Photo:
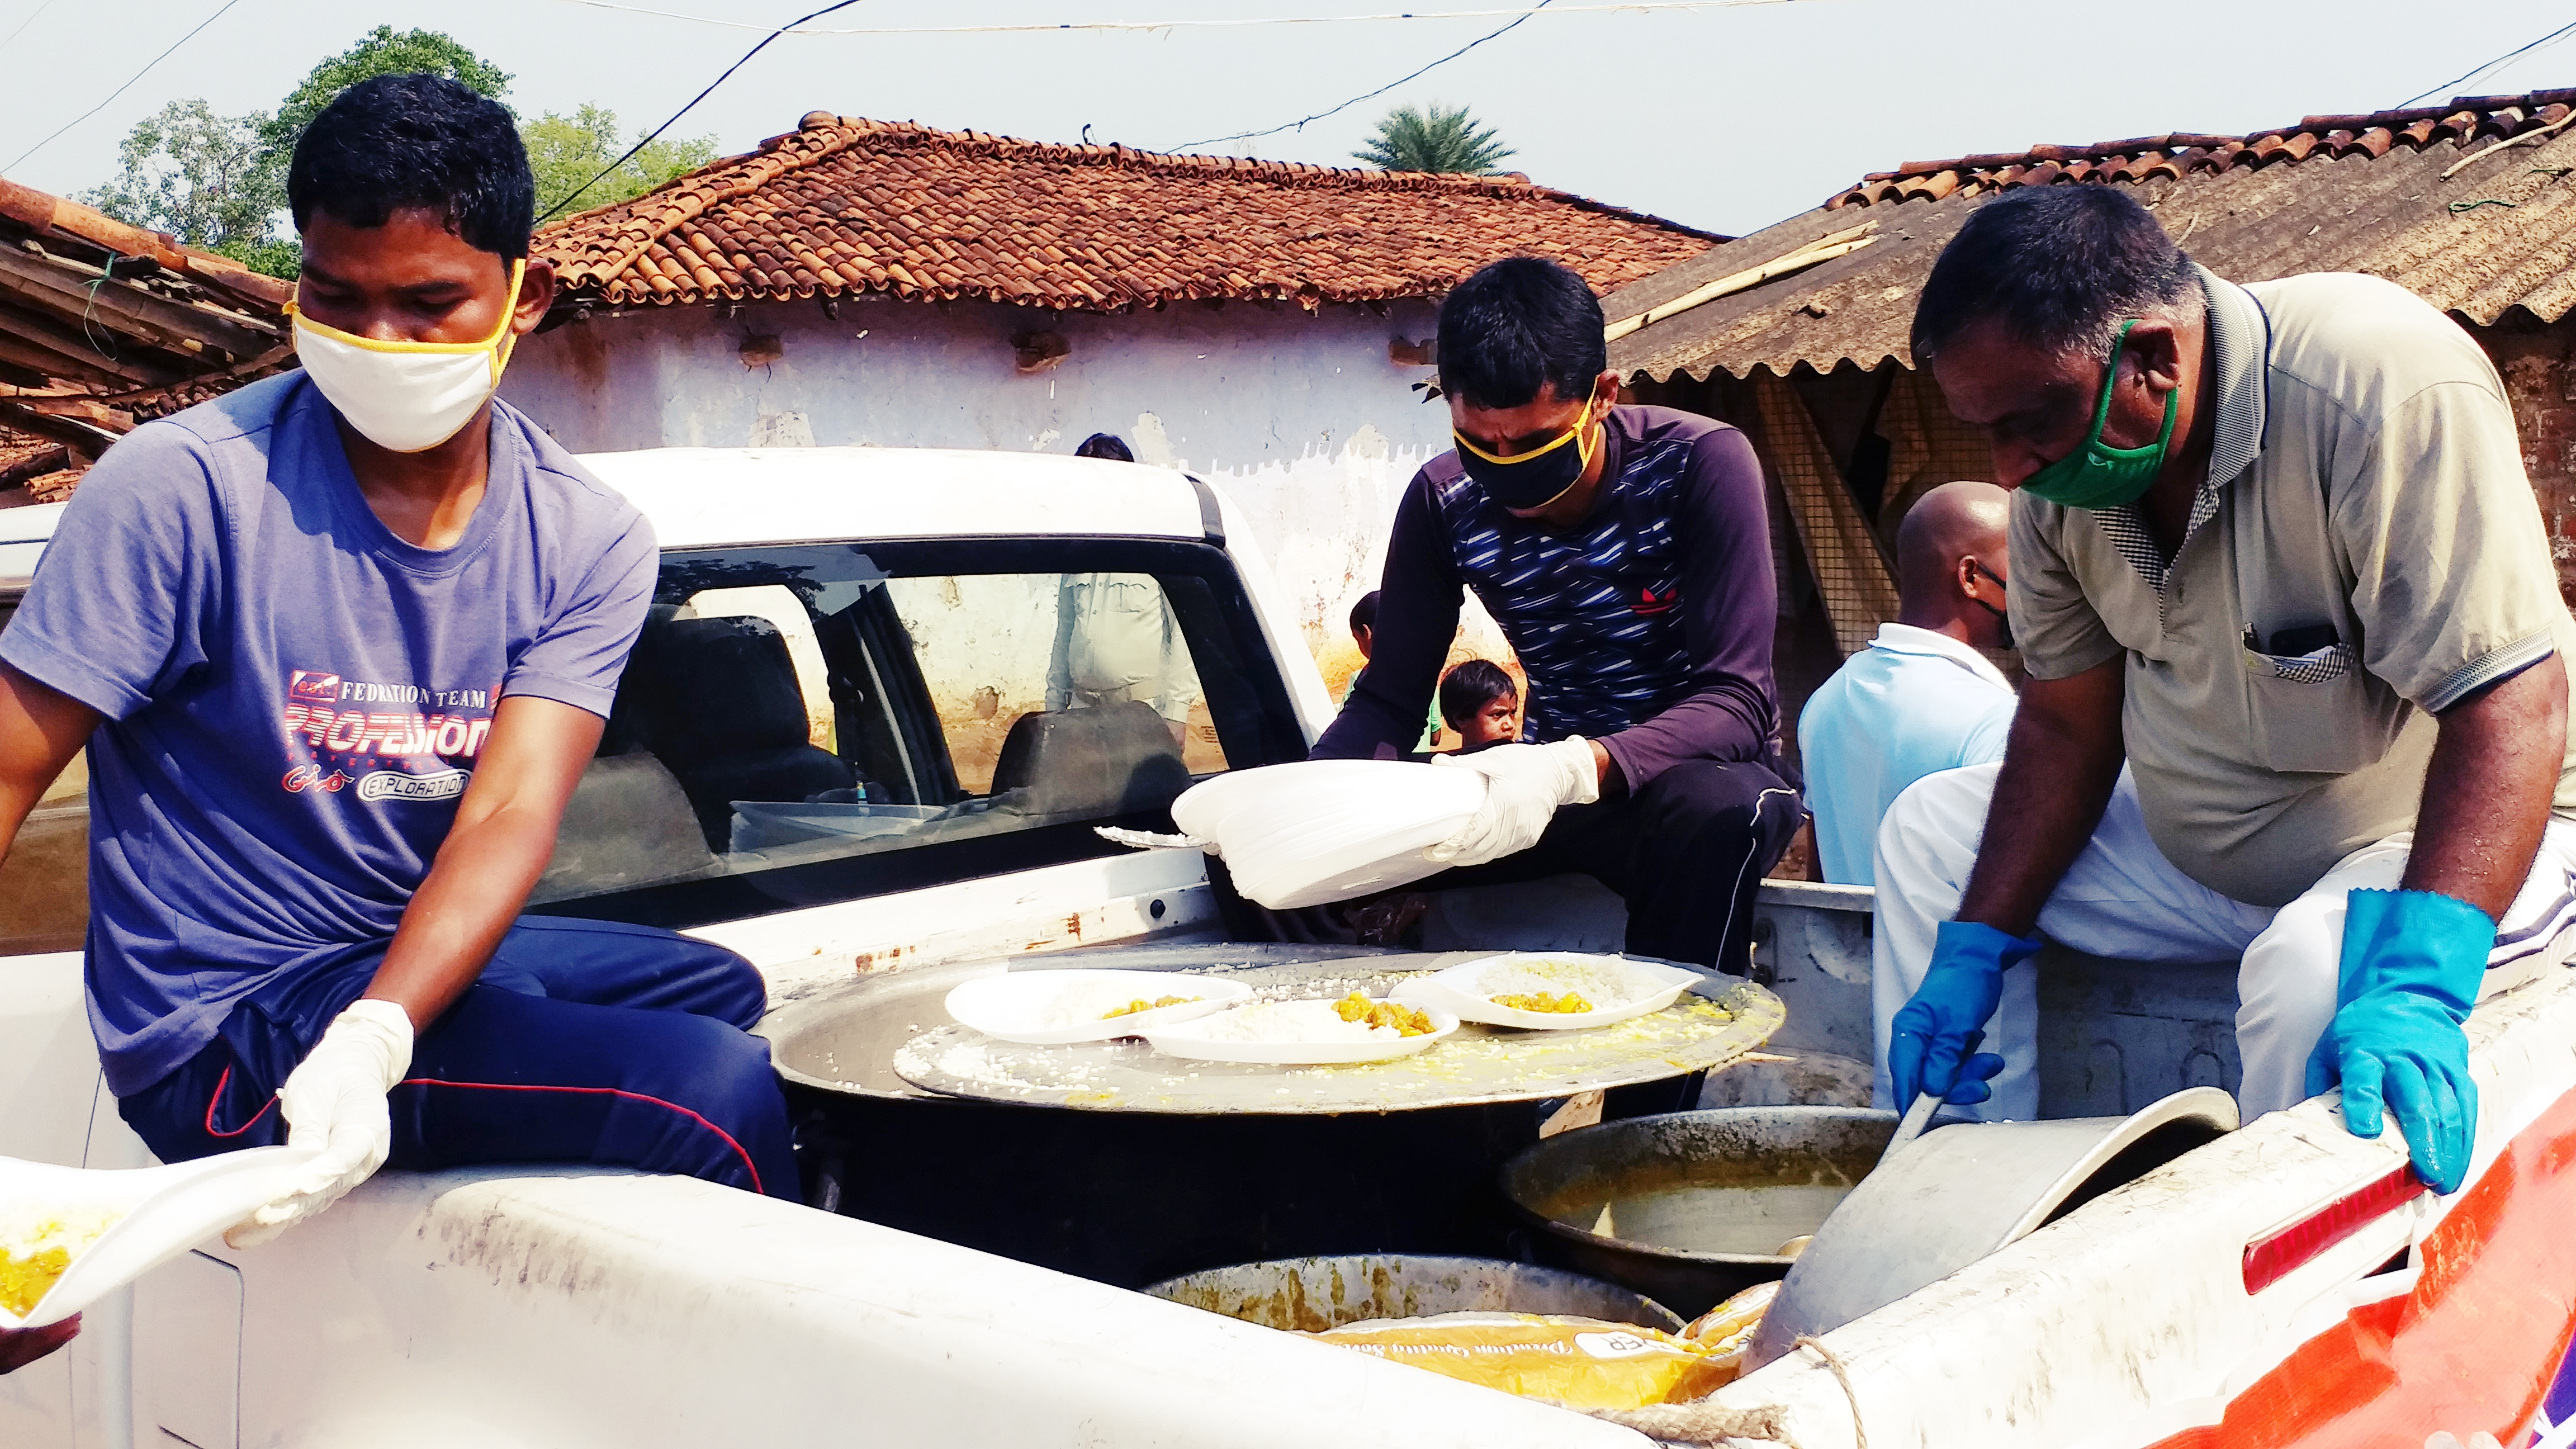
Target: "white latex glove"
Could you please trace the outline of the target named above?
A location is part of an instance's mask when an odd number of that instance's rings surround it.
[[[1424,851],[1428,859],[1457,867],[1477,865],[1527,849],[1538,841],[1557,810],[1565,805],[1594,803],[1599,797],[1599,771],[1589,742],[1579,735],[1552,743],[1499,745],[1472,753],[1435,756],[1437,764],[1476,771],[1487,777],[1485,803],[1456,834]]]
[[[270,1241],[290,1225],[316,1215],[373,1174],[390,1155],[391,1131],[387,1095],[408,1069],[413,1047],[413,1029],[406,1010],[393,1002],[362,998],[341,1012],[279,1091],[279,1111],[291,1127],[286,1146],[319,1150],[321,1155],[303,1169],[289,1190],[226,1233],[226,1242],[237,1249]]]

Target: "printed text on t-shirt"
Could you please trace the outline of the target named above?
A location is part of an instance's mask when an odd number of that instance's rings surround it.
[[[328,671],[294,670],[288,679],[283,722],[291,743],[299,736],[314,752],[346,757],[474,759],[478,755],[491,727],[489,688],[435,688],[354,680]],[[339,706],[422,704],[434,713]]]

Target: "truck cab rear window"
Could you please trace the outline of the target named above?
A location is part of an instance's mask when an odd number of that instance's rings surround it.
[[[599,750],[567,809],[556,853],[531,903],[561,913],[684,926],[1108,853],[1090,827],[1114,823],[1168,829],[1168,804],[1194,780],[1233,767],[1299,757],[1303,746],[1249,604],[1224,554],[1208,545],[1119,540],[1012,539],[794,546],[666,553],[651,615],[627,668]]]

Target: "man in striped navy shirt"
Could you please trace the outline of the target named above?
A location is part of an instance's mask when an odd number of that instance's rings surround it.
[[[1463,589],[1473,589],[1513,646],[1529,682],[1524,740],[1453,761],[1488,778],[1483,811],[1434,854],[1460,867],[1431,885],[1495,884],[1567,872],[1592,874],[1626,899],[1630,953],[1746,970],[1752,894],[1802,818],[1802,803],[1780,760],[1771,652],[1776,605],[1761,468],[1743,434],[1726,424],[1666,409],[1616,405],[1619,375],[1606,367],[1602,311],[1586,282],[1558,263],[1522,256],[1486,266],[1442,305],[1437,352],[1458,446],[1418,472],[1398,507],[1385,566],[1371,667],[1314,756],[1395,758],[1411,748],[1458,622]]]

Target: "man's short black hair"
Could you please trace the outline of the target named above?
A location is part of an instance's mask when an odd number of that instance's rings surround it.
[[[2122,321],[2205,306],[2193,265],[2154,217],[2119,185],[2071,183],[2009,191],[1977,208],[1943,250],[1926,283],[1913,318],[1911,346],[1919,367],[1981,320],[1995,319],[2015,340],[2056,354],[2079,353],[2107,362]]]
[[[1497,664],[1483,659],[1472,659],[1456,665],[1442,679],[1437,690],[1442,720],[1452,729],[1464,733],[1464,727],[1495,700],[1508,698],[1518,703],[1518,688],[1511,676]]]
[[[1524,256],[1504,259],[1480,269],[1449,294],[1440,308],[1436,353],[1440,387],[1476,406],[1491,409],[1519,408],[1552,383],[1556,399],[1570,401],[1589,396],[1606,363],[1603,312],[1589,285],[1571,269],[1548,259]]]
[[[288,192],[293,221],[301,231],[317,210],[355,228],[381,227],[395,209],[424,208],[440,213],[447,228],[469,245],[513,261],[528,255],[534,213],[535,183],[523,143],[508,109],[452,80],[429,73],[377,76],[350,86],[319,113],[299,138],[289,167]]]
[[[1106,433],[1093,433],[1074,449],[1076,456],[1127,462],[1135,462],[1132,452],[1119,436]]]
[[[1381,591],[1373,590],[1365,594],[1352,606],[1348,617],[1350,630],[1354,637],[1365,631],[1373,634]]]

